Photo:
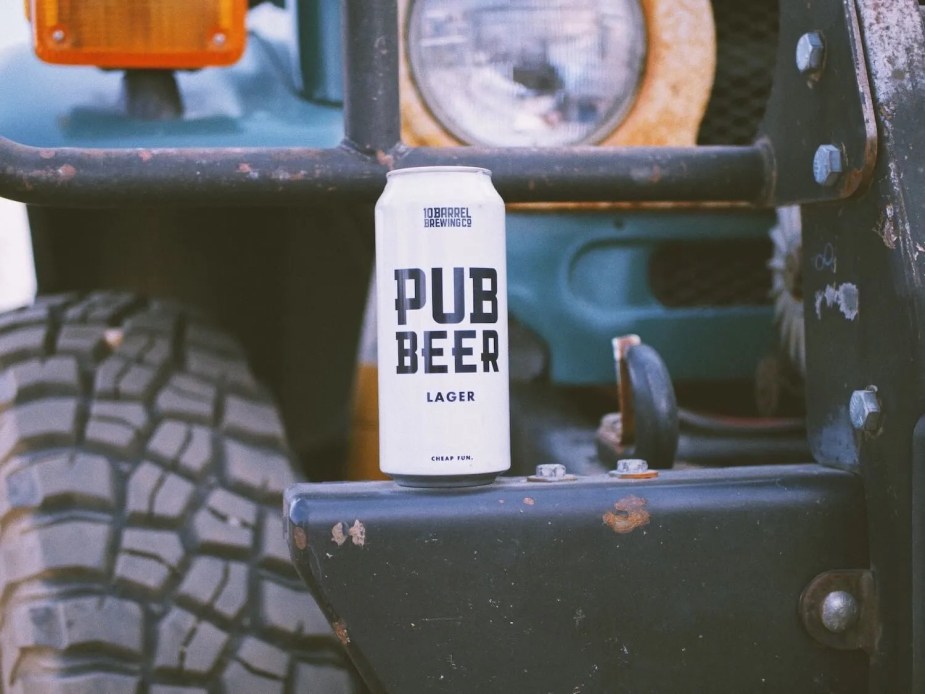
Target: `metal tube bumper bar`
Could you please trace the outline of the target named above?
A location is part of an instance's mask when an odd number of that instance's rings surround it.
[[[38,149],[0,138],[0,196],[31,203],[89,207],[158,204],[197,204],[298,205],[341,195],[373,199],[382,191],[386,172],[393,168],[447,164],[481,166],[492,170],[496,187],[507,202],[550,201],[703,201],[762,202],[765,191],[766,157],[758,146],[681,148],[417,148],[397,147],[392,153],[367,156],[348,146],[330,149]]]

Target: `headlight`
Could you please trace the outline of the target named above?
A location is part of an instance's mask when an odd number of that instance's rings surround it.
[[[412,76],[425,103],[447,130],[464,143],[503,146],[548,146],[598,142],[614,130],[632,105],[640,82],[646,51],[646,26],[638,0],[581,0],[577,2],[550,0],[514,0],[505,4],[483,0],[414,0],[408,18],[408,52]]]

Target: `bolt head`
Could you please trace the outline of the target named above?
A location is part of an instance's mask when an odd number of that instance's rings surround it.
[[[827,144],[823,144],[817,150],[814,156],[813,167],[813,171],[815,180],[820,186],[830,187],[834,185],[840,177],[845,168],[844,156],[841,149],[835,145]]]
[[[849,415],[851,423],[855,430],[871,433],[876,432],[879,428],[881,420],[881,406],[877,392],[869,388],[852,392],[849,404]]]
[[[857,622],[860,613],[858,602],[852,594],[846,591],[833,591],[824,598],[821,608],[821,620],[825,628],[832,633],[839,634],[843,633],[854,627]]]
[[[559,464],[542,464],[536,466],[536,476],[545,479],[560,479],[565,478],[567,471],[565,465]]]
[[[799,39],[796,46],[796,66],[800,73],[806,76],[811,76],[820,72],[823,66],[825,54],[825,50],[824,41],[821,33],[816,31],[803,34]]]

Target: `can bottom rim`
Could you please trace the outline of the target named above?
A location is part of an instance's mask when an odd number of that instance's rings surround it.
[[[499,473],[495,472],[464,475],[404,475],[388,473],[395,483],[404,487],[429,488],[455,488],[481,486],[493,483]]]

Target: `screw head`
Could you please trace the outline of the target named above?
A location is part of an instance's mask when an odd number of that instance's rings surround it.
[[[832,633],[841,634],[853,627],[857,622],[860,612],[857,600],[852,594],[846,591],[833,591],[824,598],[821,608],[821,620],[825,628]]]
[[[52,31],[51,38],[56,43],[61,43],[65,40],[66,36],[65,31],[61,28],[57,28]]]
[[[213,35],[211,40],[213,45],[218,48],[222,48],[225,44],[227,40],[225,33],[219,31],[214,34]]]
[[[797,68],[802,75],[809,77],[816,75],[821,71],[824,63],[825,53],[824,39],[821,33],[816,31],[803,34],[797,41],[795,59]]]
[[[881,419],[881,407],[879,398],[875,389],[870,388],[861,390],[853,391],[849,403],[849,415],[851,423],[855,430],[870,433],[876,432],[880,425]]]
[[[816,151],[813,162],[813,170],[815,181],[820,185],[826,187],[831,187],[838,181],[845,168],[844,156],[840,147],[830,144],[823,144]]]

